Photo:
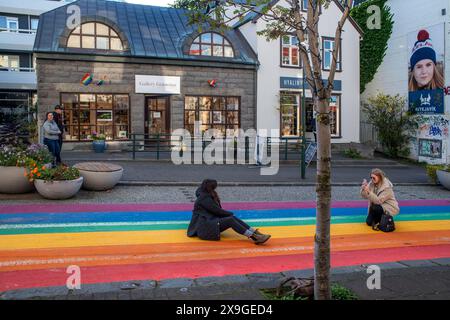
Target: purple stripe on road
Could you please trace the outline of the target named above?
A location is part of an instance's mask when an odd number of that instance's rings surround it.
[[[160,212],[177,211],[190,211],[193,207],[193,203],[170,204],[160,203],[138,204],[79,204],[75,203],[69,204],[26,204],[0,205],[0,214],[29,213],[39,213],[92,212],[106,212],[129,211],[156,211]],[[287,209],[294,208],[303,209],[316,207],[315,201],[305,201],[301,202],[235,202],[223,203],[224,208],[228,210],[252,210],[275,209]],[[405,200],[400,202],[400,206],[450,206],[450,200]],[[367,206],[367,201],[336,201],[332,203],[332,208],[359,208]]]

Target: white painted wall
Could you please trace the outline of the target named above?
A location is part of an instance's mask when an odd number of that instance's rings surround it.
[[[302,69],[280,68],[280,40],[268,41],[263,37],[257,36],[256,32],[264,29],[266,24],[263,20],[259,19],[256,24],[250,22],[239,28],[257,54],[261,65],[258,72],[257,121],[257,127],[263,129],[279,129],[280,123],[279,98],[280,90],[286,90],[280,88],[280,77],[293,77],[302,78]],[[333,143],[340,143],[359,142],[360,103],[359,84],[360,79],[359,72],[359,43],[360,35],[351,23],[347,22],[344,27],[342,38],[342,58],[343,72],[336,73],[335,80],[342,80],[342,92],[335,91],[342,94],[341,99],[341,130],[342,138],[332,140]],[[333,3],[327,10],[323,10],[319,26],[319,31],[322,36],[334,37],[336,25],[343,12]],[[323,72],[324,79],[328,78],[328,72]],[[284,1],[280,1],[279,5],[287,5]],[[311,93],[307,89],[307,96],[311,97]]]
[[[372,82],[368,84],[365,91],[362,96],[363,101],[379,92],[392,95],[399,94],[407,98],[408,96],[408,65],[410,54],[407,43],[408,34],[412,32],[417,32],[422,28],[433,26],[445,22],[445,75],[446,85],[448,85],[450,78],[450,4],[448,0],[435,0],[431,1],[415,0],[389,0],[387,4],[391,9],[394,14],[394,23],[393,32],[388,44],[388,49],[383,62],[380,66]],[[443,150],[444,154],[442,160],[435,160],[428,158],[418,157],[417,145],[411,143],[411,158],[432,163],[441,163],[445,162],[450,163],[450,137],[443,137]],[[445,118],[450,121],[450,95],[445,98]],[[441,9],[446,9],[446,15],[442,16]]]
[[[18,1],[4,0],[0,0],[0,12],[9,13],[23,14],[28,15],[39,15],[47,11],[49,11],[66,4],[72,1],[63,1],[35,0],[22,0]]]

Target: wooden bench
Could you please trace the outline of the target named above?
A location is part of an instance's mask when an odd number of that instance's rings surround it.
[[[89,190],[100,191],[112,189],[118,183],[122,177],[123,173],[123,168],[116,164],[101,162],[84,162],[73,165],[80,171],[80,175],[84,177],[83,188]]]

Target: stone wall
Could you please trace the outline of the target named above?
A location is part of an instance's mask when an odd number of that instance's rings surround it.
[[[255,113],[256,103],[255,99],[256,77],[255,70],[219,67],[163,65],[135,63],[83,61],[49,59],[48,55],[44,58],[37,55],[37,85],[39,109],[39,123],[41,127],[47,111],[53,111],[54,104],[60,104],[60,92],[75,93],[125,93],[130,95],[130,117],[131,133],[144,133],[144,118],[145,94],[135,94],[135,75],[181,76],[181,95],[171,95],[170,101],[171,105],[171,129],[173,130],[184,127],[184,95],[214,95],[237,96],[241,97],[241,126],[244,130],[255,127]],[[86,73],[90,73],[94,77],[94,82],[88,86],[84,86],[80,82]],[[217,87],[212,89],[206,81],[213,79],[217,80]],[[106,77],[105,83],[101,86],[97,86],[93,83]]]

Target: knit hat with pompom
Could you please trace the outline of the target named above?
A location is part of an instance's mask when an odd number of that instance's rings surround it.
[[[415,44],[411,54],[410,63],[411,70],[413,70],[415,65],[420,61],[424,59],[431,59],[436,65],[436,53],[433,47],[433,45],[428,32],[425,30],[420,30],[417,37],[418,41]]]

